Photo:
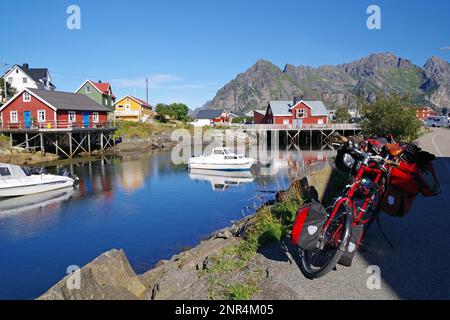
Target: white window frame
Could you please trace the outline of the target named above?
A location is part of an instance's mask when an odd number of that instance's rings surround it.
[[[126,104],[125,106],[125,110],[128,111],[132,110],[131,109],[131,104]]]
[[[99,123],[99,112],[93,112],[92,115],[92,122],[95,123]]]
[[[10,111],[10,123],[18,124],[16,123],[20,122],[18,120],[18,111]],[[15,115],[14,117],[12,116]]]
[[[86,94],[87,93],[91,93],[91,86],[87,85],[85,89]]]
[[[296,112],[296,117],[297,119],[301,119],[306,118],[306,113],[304,109],[297,109]],[[299,113],[302,112],[302,116],[299,116]]]
[[[46,121],[46,111],[44,110],[38,110],[37,115],[39,116],[37,116],[39,124],[40,123],[45,123]],[[41,120],[41,114],[43,114],[43,118]]]
[[[23,77],[22,80],[23,84],[27,84],[28,83],[28,79],[25,77]]]
[[[74,111],[68,111],[68,122],[71,123],[75,123],[76,121],[76,112]],[[72,118],[73,115],[73,120]]]
[[[283,125],[290,125],[290,120],[288,119],[283,119]]]
[[[23,102],[27,103],[30,102],[31,102],[31,96],[29,92],[24,92],[23,97]]]

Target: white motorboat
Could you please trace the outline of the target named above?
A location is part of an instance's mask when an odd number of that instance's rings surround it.
[[[243,171],[250,170],[251,166],[254,164],[254,160],[252,158],[248,158],[243,155],[236,154],[232,152],[231,148],[225,148],[221,147],[219,148],[214,148],[210,155],[204,156],[194,157],[190,158],[189,163],[189,168],[192,169],[215,170],[234,171]]]
[[[0,198],[21,196],[40,193],[74,186],[75,180],[67,175],[62,175],[40,174],[38,175],[26,174],[24,170],[19,166],[11,164],[6,164],[0,163]]]

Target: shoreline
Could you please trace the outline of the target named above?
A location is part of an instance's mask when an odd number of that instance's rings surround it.
[[[213,299],[218,298],[233,299],[224,283],[234,283],[238,286],[249,286],[248,290],[254,293],[259,282],[264,281],[265,276],[264,266],[259,265],[256,258],[257,248],[250,251],[246,248],[251,240],[253,234],[262,221],[267,223],[267,210],[274,207],[278,204],[283,204],[292,192],[298,192],[299,183],[296,179],[287,190],[277,192],[276,200],[267,203],[258,209],[251,215],[234,223],[230,226],[214,232],[206,239],[201,241],[192,248],[174,255],[168,260],[161,260],[154,267],[139,275],[134,272],[123,250],[113,249],[102,254],[81,269],[81,285],[80,289],[71,290],[67,288],[66,282],[71,279],[71,275],[65,277],[37,299],[41,300],[90,299],[110,299],[114,300],[127,299],[153,300],[166,299]],[[328,165],[323,169],[312,173],[306,177],[311,185],[316,188],[321,198],[327,193],[331,176],[335,171]],[[239,255],[248,255],[244,258]],[[280,240],[281,235],[275,240]],[[243,298],[251,298],[250,295]]]

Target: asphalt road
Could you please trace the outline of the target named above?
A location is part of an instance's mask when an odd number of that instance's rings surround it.
[[[410,214],[404,218],[393,218],[383,214],[381,222],[385,232],[394,246],[393,250],[385,241],[376,225],[367,233],[363,249],[354,259],[353,266],[349,268],[341,266],[324,277],[316,280],[308,280],[302,274],[297,265],[293,248],[288,244],[278,243],[266,249],[257,256],[262,265],[268,266],[268,278],[262,286],[261,292],[255,295],[254,299],[450,299],[450,129],[437,128],[431,133],[427,134],[420,139],[419,144],[422,148],[438,156],[435,165],[440,181],[443,193],[439,197],[427,198],[419,195]],[[379,288],[368,289],[367,283],[369,276],[372,284],[376,283],[368,272],[368,266],[378,266],[381,273]]]

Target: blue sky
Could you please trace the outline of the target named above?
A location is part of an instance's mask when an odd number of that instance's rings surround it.
[[[0,60],[10,64],[27,62],[33,67],[49,67],[59,91],[73,91],[86,79],[110,81],[117,96],[130,94],[145,98],[145,77],[150,78],[150,102],[184,102],[194,109],[213,97],[219,88],[260,59],[270,60],[281,68],[286,64],[319,66],[325,64],[338,64],[351,61],[375,52],[390,52],[409,59],[421,66],[430,56],[435,55],[449,61],[450,51],[440,49],[450,46],[450,0],[409,1],[405,0],[388,1],[376,0],[317,1],[287,0],[270,1],[260,0],[203,0],[119,1],[51,0],[43,1],[2,1],[1,35],[6,36],[0,43]],[[370,30],[366,28],[367,7],[372,4],[380,5],[382,30]],[[66,9],[73,3],[81,8],[81,30],[66,29]]]

